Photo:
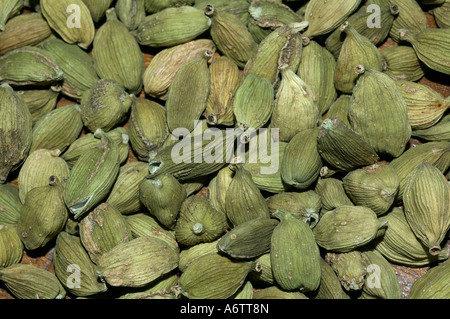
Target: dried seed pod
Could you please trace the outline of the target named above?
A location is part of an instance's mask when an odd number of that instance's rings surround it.
[[[225,231],[227,227],[227,220],[226,215],[214,209],[210,204],[207,199],[201,196],[197,196],[193,195],[184,200],[181,205],[178,218],[175,227],[175,234],[177,241],[181,244],[191,246],[203,242],[210,242],[220,237]]]
[[[444,239],[450,226],[450,204],[449,200],[450,192],[449,184],[447,180],[440,170],[429,163],[424,162],[415,167],[405,186],[403,197],[403,201],[405,208],[404,212],[409,225],[416,236],[429,250],[430,254],[437,255],[441,252],[441,243]]]
[[[103,131],[97,130],[97,135],[101,137],[101,143],[97,146],[80,156],[80,157],[72,168],[70,176],[66,184],[64,197],[67,206],[76,219],[98,204],[108,195],[118,175],[120,166],[119,159],[119,152],[117,144]]]
[[[378,230],[383,229],[387,226],[387,221],[383,219],[378,219],[376,214],[369,208],[362,206],[354,206],[342,205],[328,212],[323,215],[316,226],[313,230],[318,245],[328,250],[333,250],[337,252],[348,252],[358,247],[364,246],[376,238],[380,234]]]
[[[366,279],[363,288],[363,298],[392,299],[402,299],[402,290],[395,271],[391,264],[377,251],[374,249],[365,249],[361,251],[366,261],[367,268]]]
[[[207,5],[204,10],[206,16],[211,19],[211,25],[209,31],[212,39],[222,53],[233,61],[238,67],[243,68],[247,62],[255,53],[258,47],[257,43],[253,39],[245,24],[235,15],[226,11],[218,10],[212,5]]]
[[[63,79],[63,72],[51,54],[47,51],[38,47],[25,46],[10,51],[0,57],[0,82],[7,83],[14,86],[39,85],[43,85],[52,84]]]
[[[183,248],[180,252],[180,258],[178,267],[183,273],[192,262],[196,259],[207,254],[212,254],[210,253],[216,254],[218,253],[217,246],[219,239],[217,239],[211,242],[200,243],[192,246],[187,246]]]
[[[125,215],[138,212],[144,207],[139,198],[139,184],[148,174],[148,163],[137,161],[127,163],[120,167],[120,170],[117,178],[106,201],[109,204],[115,207],[120,213]]]
[[[348,196],[343,186],[343,182],[339,179],[330,177],[326,178],[319,177],[315,186],[314,191],[320,196],[322,204],[322,212],[321,217],[325,212],[333,210],[338,207],[345,205],[350,206],[354,205],[350,198]]]
[[[346,34],[346,37],[344,41],[337,60],[334,76],[334,82],[336,89],[344,93],[351,94],[358,80],[359,74],[354,71],[356,65],[363,65],[367,69],[369,68],[375,71],[382,71],[382,61],[380,52],[374,44],[366,37],[362,35],[347,21],[341,25],[340,30]]]
[[[169,133],[166,117],[166,109],[158,103],[144,98],[138,97],[131,107],[131,113],[129,123],[129,134],[131,146],[137,157],[143,161],[149,161],[150,153],[161,147],[168,137]]]
[[[113,286],[130,287],[142,287],[160,278],[177,267],[179,258],[178,252],[165,241],[155,237],[139,237],[126,242],[121,243],[102,255],[99,260],[99,272],[109,285]]]
[[[89,131],[94,132],[98,129],[102,129],[103,131],[107,132],[114,128],[126,120],[128,113],[135,98],[133,95],[127,93],[124,87],[116,81],[105,78],[98,81],[88,90],[84,92],[80,104],[81,114],[83,122]]]
[[[246,280],[244,284],[231,296],[230,295],[230,299],[253,299],[253,293],[254,289],[252,283],[248,280]]]
[[[193,40],[210,28],[211,24],[211,19],[204,14],[203,11],[191,6],[186,5],[178,7],[170,7],[149,15],[148,14],[139,26],[136,33],[136,38],[139,44],[152,47],[168,47],[188,42]]]
[[[0,279],[14,296],[19,299],[64,299],[66,292],[56,276],[48,270],[29,264],[21,264],[17,263],[5,268],[0,269]]]
[[[316,180],[319,175],[322,164],[322,160],[318,148],[318,138],[319,130],[316,128],[311,128],[299,132],[291,139],[286,147],[282,162],[281,163],[281,177],[286,184],[291,185],[298,189],[307,189]]]
[[[444,0],[444,1],[441,5],[434,7],[430,10],[429,11],[430,14],[432,14],[435,20],[438,27],[441,28],[446,28],[446,29],[450,28],[450,14],[449,16],[450,8],[450,4],[448,1]]]
[[[450,265],[450,261],[448,260],[435,266],[430,269],[421,277],[416,280],[411,287],[410,294],[408,295],[408,299],[446,299],[450,298],[450,294],[447,288],[449,284]]]
[[[64,231],[58,234],[53,255],[53,261],[55,270],[55,274],[66,290],[76,296],[82,297],[95,295],[107,291],[106,283],[98,276],[98,267],[91,260],[87,252],[82,244],[79,236],[70,234]],[[74,274],[79,274],[79,277],[74,276]]]
[[[102,18],[106,15],[106,11],[110,6],[112,4],[113,0],[82,0],[88,8],[91,14],[94,23],[96,23],[100,22]]]
[[[20,218],[17,224],[17,231],[26,249],[32,250],[43,247],[59,234],[63,230],[69,215],[64,202],[64,190],[63,186],[56,176],[52,176],[48,178],[48,185],[34,188],[27,193],[25,199],[21,212]]]
[[[182,274],[180,278],[180,283],[181,293],[189,299],[226,299],[232,296],[243,285],[248,274],[254,270],[257,263],[253,261],[236,261],[224,256],[213,253],[196,258],[187,268]]]
[[[260,217],[263,218],[270,218],[269,210],[266,201],[258,188],[253,181],[251,175],[239,164],[232,168],[235,170],[235,174],[226,192],[225,206],[226,214],[233,226],[236,226],[252,219]]]
[[[146,15],[145,6],[145,0],[134,0],[130,1],[124,0],[120,0],[116,3],[115,7],[118,19],[131,31],[137,29],[144,19]]]
[[[145,212],[144,213],[138,212],[138,213],[127,215],[125,215],[126,221],[130,228],[133,238],[143,237],[148,236],[150,237],[155,236],[161,236],[161,238],[170,238],[175,241],[175,236],[173,231],[169,230],[160,224],[155,217]],[[176,247],[177,243],[172,242]]]
[[[445,172],[450,166],[450,142],[428,142],[408,149],[400,156],[394,159],[390,162],[390,166],[395,170],[400,180],[398,192],[396,198],[396,202],[402,201],[402,199],[405,186],[415,167],[422,162],[429,163],[438,168],[441,172]]]
[[[137,94],[141,92],[143,83],[142,77],[145,70],[144,58],[140,49],[139,45],[134,37],[128,30],[125,24],[118,20],[114,7],[106,11],[107,20],[98,30],[93,41],[92,57],[94,62],[95,69],[100,78],[106,78],[118,82],[128,93]]]
[[[78,46],[74,44],[69,44],[58,38],[52,38],[42,43],[41,47],[52,54],[56,62],[63,72],[63,81],[61,89],[62,94],[80,101],[84,92],[91,88],[99,79],[94,67],[94,60],[90,55]]]
[[[51,28],[57,33],[59,34],[66,43],[79,45],[82,49],[87,49],[93,41],[95,32],[94,23],[89,9],[83,1],[84,0],[44,0],[40,2],[41,12]],[[68,16],[67,17],[67,12],[73,14]],[[78,14],[73,15],[74,12]]]
[[[444,115],[439,122],[428,128],[419,130],[412,130],[412,136],[428,141],[445,141],[450,142],[450,115]]]
[[[348,127],[338,118],[331,119],[324,119],[318,133],[317,144],[317,149],[322,159],[334,167],[344,171],[349,171],[359,167],[366,166],[374,163],[379,160],[379,157],[375,150],[367,143],[363,137],[352,129]]]
[[[377,215],[381,215],[387,212],[394,202],[398,189],[399,183],[399,179],[395,171],[391,166],[381,163],[375,163],[373,165],[354,170],[348,173],[342,180],[344,189],[353,202],[359,206],[365,206],[373,210]]]
[[[9,51],[20,47],[37,45],[49,37],[52,32],[47,22],[43,18],[41,14],[32,12],[32,13],[17,16],[9,20],[4,29],[0,34],[0,55],[2,55]]]
[[[321,115],[328,111],[330,106],[338,96],[334,83],[334,77],[336,66],[336,62],[332,54],[325,48],[315,41],[311,40],[305,36],[304,41],[304,47],[302,51],[302,57],[297,72],[298,76],[311,87],[316,96],[316,101]],[[314,69],[314,73],[310,71]]]
[[[407,106],[401,94],[398,90],[393,79],[381,72],[363,67],[359,65],[355,69],[360,75],[358,82],[354,89],[348,115],[352,129],[359,133],[364,139],[376,152],[390,155],[394,157],[398,157],[403,153],[408,142],[411,136],[411,127],[408,120]]]
[[[248,0],[195,0],[195,4],[193,6],[198,9],[204,10],[207,5],[211,5],[218,10],[225,11],[236,15],[246,26],[249,20],[249,15],[248,9],[250,4]],[[180,1],[187,1],[194,2],[194,0],[177,0]],[[154,0],[145,0],[148,1],[156,1]]]
[[[273,112],[270,120],[271,128],[280,128],[279,137],[281,141],[289,142],[298,132],[316,127],[319,120],[319,112],[317,96],[312,87],[308,85],[306,81],[299,76],[286,65],[280,67],[281,77],[281,81],[276,93],[276,98],[274,102]]]
[[[216,175],[211,179],[208,185],[207,193],[207,197],[212,206],[219,212],[226,213],[225,208],[226,193],[229,186],[233,178],[234,172],[229,168],[231,167],[226,166],[218,171]]]
[[[175,273],[171,273],[166,275],[145,287],[145,289],[137,290],[136,292],[132,291],[128,292],[124,291],[125,292],[116,299],[135,299],[139,300],[146,299],[177,299],[178,297],[176,291],[179,276]]]
[[[272,269],[275,281],[283,290],[293,290],[298,289],[302,292],[314,291],[319,287],[321,274],[320,263],[320,253],[312,231],[308,224],[292,216],[289,212],[281,210],[277,210],[273,215],[281,221],[273,230],[271,241],[270,256]]]
[[[351,95],[349,94],[342,94],[331,104],[327,112],[326,113],[325,118],[330,119],[335,118],[339,118],[347,127],[351,127],[350,123],[348,119],[348,110],[350,106],[351,99]]]
[[[207,51],[215,52],[216,48],[214,42],[209,39],[197,39],[188,42],[163,49],[154,55],[143,75],[143,79],[144,91],[151,96],[163,100],[167,100],[167,91],[175,75],[182,65],[190,60],[203,55]]]
[[[23,99],[29,110],[31,114],[32,118],[32,124],[34,125],[38,120],[51,111],[56,107],[60,91],[59,89],[55,88],[45,88],[41,89],[28,89],[17,91],[17,94]]]
[[[332,267],[322,258],[320,258],[321,273],[321,277],[320,284],[317,290],[311,293],[311,299],[350,299],[349,295],[346,294],[340,281]]]
[[[383,236],[374,239],[371,245],[389,261],[393,263],[410,267],[423,267],[431,264],[439,260],[446,260],[449,256],[448,249],[442,249],[440,254],[436,255],[431,255],[428,248],[422,244],[412,231],[406,219],[403,209],[398,207],[395,207],[383,217],[388,221],[388,226]]]
[[[393,47],[388,47],[381,50],[380,53],[382,57],[383,65],[383,72],[387,74],[395,80],[416,81],[420,80],[424,75],[424,71],[423,64],[419,60],[413,48],[409,46],[405,45],[400,45]]]
[[[387,0],[392,5],[396,5],[399,9],[399,15],[395,18],[389,33],[389,36],[397,43],[401,41],[399,34],[400,29],[408,29],[412,31],[417,32],[427,29],[428,25],[427,20],[425,13],[417,2],[416,0]]]
[[[211,87],[207,102],[205,111],[203,115],[207,120],[209,125],[221,125],[232,126],[235,122],[233,110],[233,103],[236,92],[242,83],[243,77],[237,65],[230,59],[225,56],[221,56],[210,64],[209,70],[210,74],[210,83]]]
[[[328,33],[332,31],[344,22],[350,14],[351,14],[357,9],[361,2],[361,0],[353,0],[349,1],[341,0],[331,2],[320,0],[311,0],[307,5],[305,9],[305,15],[304,19],[310,24],[304,33],[304,35],[310,38],[314,38]]]
[[[83,127],[83,123],[78,105],[76,103],[59,107],[51,111],[38,120],[34,125],[32,132],[33,136],[30,153],[40,149],[48,149],[52,150],[57,149],[63,152],[78,138],[82,131]]]
[[[13,184],[9,183],[0,184],[0,224],[7,225],[16,225],[20,217],[20,212],[22,208],[22,203],[19,196],[19,190]]]
[[[79,223],[79,235],[84,248],[85,248],[93,262],[97,264],[100,257],[107,252],[119,244],[125,242],[132,240],[132,235],[124,216],[113,206],[107,203],[102,203],[82,218]]]
[[[30,112],[25,103],[15,91],[7,84],[0,84],[0,119],[0,129],[2,133],[0,136],[0,183],[5,183],[11,171],[13,171],[21,165],[28,155],[32,140],[32,120]]]
[[[399,13],[399,8],[395,4],[391,4],[387,1],[381,0],[369,0],[356,11],[349,16],[346,20],[359,34],[369,39],[371,43],[377,46],[383,42],[388,36],[394,20]],[[338,27],[326,37],[325,44],[326,48],[337,58],[338,56],[346,36]]]
[[[275,283],[275,279],[274,281],[273,274],[270,259],[270,252],[265,254],[264,254],[255,259],[255,260],[259,265],[259,271],[255,272],[250,272],[248,276],[249,280],[258,285],[266,286],[269,285],[274,285]]]
[[[72,143],[68,149],[63,153],[61,157],[66,161],[70,168],[72,168],[81,155],[93,148],[101,144],[101,140],[100,136],[93,133],[87,133],[80,137]],[[128,157],[129,153],[129,144],[128,142],[129,138],[127,129],[123,127],[116,127],[106,134],[118,145],[119,151],[119,160],[121,164],[126,161]]]
[[[207,60],[212,57],[213,52],[207,50],[203,55],[195,58],[183,64],[175,75],[172,82],[169,87],[167,100],[165,105],[167,121],[169,130],[173,133],[178,128],[186,128],[190,131],[194,130],[195,121],[199,120],[205,109],[210,89],[210,77]]]
[[[367,271],[367,261],[364,255],[357,251],[352,251],[345,253],[327,253],[325,257],[326,262],[328,262],[337,275],[339,280],[341,284],[347,291],[354,290],[360,290],[363,288]]]
[[[194,4],[194,0],[144,0],[145,2],[145,8],[147,13],[155,13],[167,8],[172,7],[186,6],[190,6]],[[195,5],[197,5],[197,1],[195,1]]]
[[[70,170],[66,162],[60,157],[61,153],[58,149],[54,150],[40,149],[29,154],[29,155],[21,168],[18,176],[19,196],[22,203],[24,204],[27,193],[34,188],[48,185],[50,176],[56,176],[60,183],[64,183],[70,177]]]
[[[24,248],[23,244],[17,232],[16,227],[12,225],[8,225],[0,224],[0,269],[7,267],[11,265],[20,263],[22,259]]]
[[[186,191],[176,178],[168,174],[156,177],[152,179],[148,178],[143,179],[139,184],[139,199],[152,215],[154,215],[160,223],[169,228],[174,228],[178,217],[179,210],[187,196]]]
[[[217,243],[217,249],[222,252],[234,258],[255,258],[270,251],[272,234],[274,229],[279,223],[277,219],[257,218],[256,219],[252,219],[240,224],[224,234]]]
[[[0,4],[0,31],[4,31],[5,30],[5,26],[8,20],[20,14],[20,12],[24,6],[24,0],[13,0],[9,1],[2,1]]]
[[[302,54],[302,34],[300,33],[308,24],[304,22],[294,23],[280,27],[271,32],[264,40],[259,43],[257,51],[249,60],[245,66],[244,71],[245,74],[252,74],[268,80],[275,86],[280,81],[280,72],[279,67],[283,65],[287,64],[293,72],[297,72]]]
[[[397,80],[395,83],[407,105],[408,120],[413,130],[429,128],[439,121],[444,114],[450,107],[450,99],[446,99],[438,92],[426,85],[410,81],[402,80]]]
[[[306,295],[300,292],[293,291],[289,291],[289,292],[281,289],[276,286],[272,286],[264,288],[263,288],[256,291],[254,293],[253,299],[261,300],[262,299],[275,299],[273,300],[280,299],[309,299]]]

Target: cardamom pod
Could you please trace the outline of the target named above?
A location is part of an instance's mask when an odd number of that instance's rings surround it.
[[[432,14],[438,27],[441,28],[450,28],[450,19],[449,15],[450,9],[450,4],[448,1],[444,1],[441,5],[434,7],[428,11],[431,15]]]
[[[247,0],[189,0],[176,0],[178,1],[191,2],[195,2],[193,6],[198,9],[203,10],[205,9],[207,5],[211,5],[218,10],[225,11],[236,15],[246,26],[249,21],[249,17],[250,15],[248,11],[250,2]],[[145,0],[150,1],[156,2],[153,0]],[[160,2],[159,0],[155,0],[158,2]],[[174,0],[169,0],[172,2]]]
[[[325,178],[319,177],[315,186],[314,191],[320,196],[322,204],[322,210],[320,216],[323,216],[326,212],[331,211],[338,207],[345,205],[350,206],[355,205],[348,196],[344,188],[342,180],[336,178],[330,177]]]
[[[439,122],[428,128],[419,130],[412,130],[412,136],[417,137],[423,140],[428,141],[445,141],[450,142],[450,115],[447,114],[443,116]]]
[[[207,198],[213,207],[219,212],[226,213],[225,207],[226,195],[227,190],[233,178],[234,173],[228,165],[218,171],[216,175],[212,177],[208,185],[207,192]]]
[[[24,6],[24,1],[22,0],[12,0],[10,1],[2,1],[0,4],[0,31],[4,31],[5,29],[5,25],[9,19],[18,15],[19,15]]]
[[[344,289],[348,291],[355,290],[357,291],[362,289],[364,285],[367,272],[367,261],[365,257],[361,252],[357,251],[352,251],[344,253],[327,253],[325,256],[325,261],[329,263],[337,275],[340,282]]]
[[[427,29],[428,25],[426,16],[424,12],[419,4],[416,0],[387,0],[392,5],[396,5],[399,10],[398,16],[394,20],[392,26],[390,30],[389,35],[395,42],[399,43],[401,40],[399,33],[400,29],[408,29],[412,31],[417,32]]]
[[[0,269],[7,267],[11,265],[20,263],[23,257],[24,247],[22,242],[17,232],[16,227],[12,225],[8,225],[0,224]]]
[[[424,75],[424,70],[423,63],[419,61],[419,60],[413,48],[409,46],[405,45],[399,45],[394,47],[389,47],[383,48],[380,53],[382,57],[383,65],[383,72],[387,74],[395,80],[417,81],[421,79]]]
[[[276,286],[268,286],[270,287],[263,288],[256,291],[254,293],[253,299],[275,299],[273,300],[280,299],[309,299],[306,295],[300,292],[294,291],[286,291],[281,289]]]
[[[308,294],[312,300],[313,299],[350,299],[349,295],[346,294],[340,281],[332,267],[321,257],[320,259],[321,273],[321,277],[320,284],[317,290]]]
[[[191,263],[198,258],[207,254],[218,254],[217,245],[219,239],[209,242],[199,243],[195,245],[191,246],[187,246],[183,248],[180,252],[180,257],[178,269],[183,273]]]
[[[351,94],[341,94],[330,106],[328,110],[325,115],[325,118],[330,119],[335,118],[339,118],[347,127],[351,127],[351,125],[348,119],[348,111],[350,106],[351,98]]]
[[[131,31],[137,29],[146,16],[145,5],[145,0],[134,0],[130,1],[124,0],[118,0],[115,5],[115,7],[118,19],[127,27],[127,29]]]
[[[20,212],[22,208],[22,203],[19,196],[19,190],[13,184],[9,183],[0,184],[0,224],[7,225],[16,225],[20,217]]]
[[[448,260],[435,266],[430,269],[421,277],[416,280],[411,287],[410,294],[408,295],[408,299],[448,299],[450,296],[449,291],[445,288],[449,286],[450,262]]]
[[[190,0],[144,0],[145,2],[145,8],[147,13],[155,13],[167,8],[172,7],[186,6],[190,6],[194,4],[194,1],[196,6],[198,1]]]
[[[106,15],[106,11],[110,6],[112,4],[113,0],[82,0],[88,8],[90,12],[92,19],[94,23],[99,23],[102,18]]]
[[[16,91],[19,96],[23,99],[29,110],[31,114],[32,118],[32,123],[33,125],[41,118],[46,114],[55,109],[57,104],[60,91],[59,89],[45,88],[42,89],[38,88],[36,89],[30,89],[20,90]]]

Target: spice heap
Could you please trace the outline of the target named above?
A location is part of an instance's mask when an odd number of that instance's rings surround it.
[[[450,165],[450,98],[422,81],[429,78],[445,87],[450,77],[450,0],[387,0],[285,0],[28,0],[0,0],[0,283],[14,298],[25,299],[99,298],[122,299],[378,299],[405,299],[395,267],[427,268],[427,272],[413,283],[407,298],[450,299],[450,266],[448,246],[450,223],[450,185],[446,175]],[[25,254],[51,250],[52,271],[23,262]],[[430,28],[428,18],[437,24]]]

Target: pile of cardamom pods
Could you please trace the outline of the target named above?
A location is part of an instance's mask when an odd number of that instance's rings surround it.
[[[0,0],[0,286],[18,299],[106,298],[115,299],[450,299],[450,266],[448,247],[450,223],[450,185],[446,175],[450,165],[450,100],[420,80],[427,78],[448,87],[450,76],[450,0]],[[393,266],[428,267],[427,272],[413,283],[406,297]],[[23,254],[50,248],[55,272],[22,262]]]

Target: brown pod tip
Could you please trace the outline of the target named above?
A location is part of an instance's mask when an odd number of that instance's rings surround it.
[[[305,36],[302,37],[302,42],[303,46],[305,46],[309,45],[311,39],[309,37]]]
[[[209,17],[213,16],[215,12],[215,9],[213,5],[210,4],[206,6],[204,10],[205,15]]]
[[[398,15],[399,13],[399,9],[398,5],[397,5],[394,4],[390,6],[390,11],[392,15]]]
[[[340,27],[340,31],[342,31],[342,32],[346,30],[349,24],[348,21],[345,21]]]
[[[357,74],[361,74],[365,73],[366,69],[364,66],[359,64],[360,65],[356,65],[354,69]]]
[[[216,114],[211,114],[207,116],[207,123],[210,125],[216,125],[218,122],[218,118]]]

